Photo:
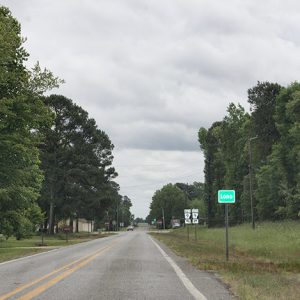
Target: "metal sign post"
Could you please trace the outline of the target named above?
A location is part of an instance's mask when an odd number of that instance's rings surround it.
[[[189,224],[194,224],[195,226],[195,240],[197,240],[197,233],[196,224],[199,224],[199,211],[200,210],[192,208],[194,209],[184,209],[185,223],[187,226],[187,239],[189,242]]]
[[[225,229],[226,227],[225,231],[226,247],[226,261],[230,260],[229,259],[229,255],[228,240],[228,204],[225,204]]]
[[[192,221],[195,227],[195,240],[197,240],[197,226],[195,225],[199,224],[199,210],[197,209],[192,209]]]
[[[228,204],[231,203],[235,203],[235,190],[219,190],[218,193],[218,203],[225,204],[225,245],[226,261],[230,260],[229,259],[229,255],[228,236]]]
[[[187,239],[189,242],[189,226],[187,225],[191,224],[191,209],[184,209],[185,223],[187,226]]]

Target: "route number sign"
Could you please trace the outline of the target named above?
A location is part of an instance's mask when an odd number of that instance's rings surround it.
[[[235,203],[235,190],[219,190],[218,193],[218,203],[228,204],[229,203]]]
[[[191,209],[184,209],[185,223],[186,224],[191,224]]]
[[[192,209],[192,223],[194,224],[198,224],[199,222],[198,215],[199,217],[199,210],[197,209]]]
[[[184,212],[185,220],[185,224],[198,224],[199,222],[198,218],[199,212],[199,210],[197,209],[185,209]]]

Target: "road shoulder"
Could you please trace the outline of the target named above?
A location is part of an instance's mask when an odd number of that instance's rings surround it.
[[[202,271],[195,267],[189,262],[187,258],[178,256],[162,242],[155,238],[155,235],[150,235],[153,239],[166,253],[178,266],[192,283],[206,298],[211,300],[230,299],[236,299],[229,289],[229,287],[224,283],[222,281],[218,275],[212,272]]]

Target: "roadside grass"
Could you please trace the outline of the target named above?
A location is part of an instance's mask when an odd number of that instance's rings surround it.
[[[68,241],[66,241],[66,234],[57,234],[53,236],[44,235],[44,245],[42,245],[42,240],[41,236],[36,235],[29,239],[16,240],[13,236],[7,240],[0,240],[0,262],[1,262],[21,257],[38,253],[48,251],[49,249],[72,245],[75,244],[89,241],[95,239],[106,237],[112,234],[107,233],[103,234],[76,233],[69,233],[68,236]]]
[[[187,238],[187,232],[186,228],[176,229],[169,233],[165,234],[151,233],[154,237],[163,242],[168,246],[178,255],[186,257],[192,262],[192,264],[203,270],[213,271],[219,274],[224,282],[229,285],[232,292],[241,299],[300,299],[300,222],[290,222],[266,223],[260,223],[254,231],[249,224],[245,224],[229,228],[229,263],[225,259],[225,232],[224,228],[209,229],[202,227],[197,227],[197,240],[195,240],[194,233],[194,228],[190,232],[190,238],[188,242]]]

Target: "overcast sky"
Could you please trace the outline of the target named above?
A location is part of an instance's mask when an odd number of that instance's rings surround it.
[[[299,79],[300,63],[300,2],[289,0],[231,0],[224,1],[186,0],[0,0],[1,4],[7,5],[22,25],[22,35],[27,37],[26,48],[30,54],[29,64],[39,61],[41,65],[48,68],[67,82],[55,93],[64,95],[83,107],[97,123],[110,137],[115,147],[114,153],[115,157],[114,164],[119,174],[117,181],[121,187],[121,194],[130,196],[133,203],[132,212],[137,216],[146,217],[153,193],[167,183],[203,181],[203,156],[199,149],[197,134],[200,127],[209,127],[213,121],[222,119],[229,102],[240,103],[248,110],[247,89],[255,85],[257,81],[271,81],[285,85]]]

